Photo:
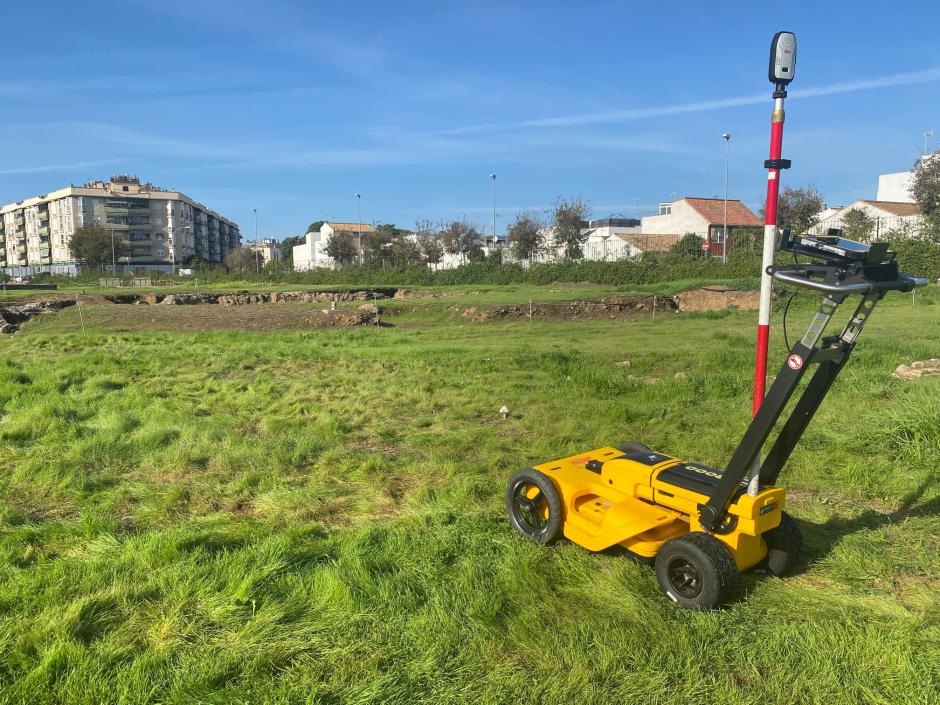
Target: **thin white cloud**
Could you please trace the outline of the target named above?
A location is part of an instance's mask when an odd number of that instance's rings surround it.
[[[68,164],[63,164],[47,165],[24,167],[0,170],[0,175],[18,175],[53,172],[69,171],[89,167],[94,167],[125,162],[125,159],[110,159],[108,160],[90,161]]]
[[[595,124],[623,122],[648,118],[711,111],[767,103],[769,91],[760,94],[661,106],[652,106],[539,118],[504,124],[493,123],[452,128],[446,131],[453,134],[464,134],[493,131],[501,129],[552,128]],[[793,99],[800,99],[836,95],[906,85],[913,85],[940,81],[940,66],[919,71],[902,73],[875,78],[793,90],[788,96]]]

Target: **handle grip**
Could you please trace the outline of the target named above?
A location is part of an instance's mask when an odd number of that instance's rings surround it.
[[[868,293],[873,288],[869,283],[855,283],[843,284],[822,282],[813,280],[806,276],[801,276],[798,271],[788,270],[777,270],[772,272],[773,278],[786,283],[794,285],[813,289],[827,293],[840,294],[853,294],[857,293],[864,294]]]

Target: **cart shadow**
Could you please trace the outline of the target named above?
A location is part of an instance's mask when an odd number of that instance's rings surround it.
[[[802,572],[812,564],[824,559],[835,549],[841,538],[862,531],[870,531],[911,518],[932,516],[940,514],[940,495],[924,500],[924,496],[937,481],[932,478],[925,481],[918,487],[902,499],[901,503],[894,511],[882,512],[869,508],[853,516],[843,517],[834,516],[821,524],[798,519],[804,538],[804,547],[803,556],[796,573]]]
[[[797,519],[804,541],[803,552],[798,564],[788,575],[794,576],[804,574],[815,564],[824,560],[833,552],[843,538],[861,531],[870,531],[914,517],[926,517],[940,514],[940,495],[923,501],[924,496],[937,480],[929,479],[907,495],[896,509],[890,512],[880,512],[870,508],[852,516],[844,517],[833,516],[824,522],[820,523]],[[741,575],[741,585],[747,593],[765,579],[772,577],[770,573],[758,567]]]

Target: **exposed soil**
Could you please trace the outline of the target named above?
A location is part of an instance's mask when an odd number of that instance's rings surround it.
[[[276,303],[299,302],[307,303],[320,302],[374,301],[387,298],[387,292],[383,290],[361,290],[359,291],[328,291],[253,293],[243,291],[217,294],[200,292],[168,294],[158,293],[104,295],[104,299],[112,303],[119,304],[175,305],[211,305],[234,306]]]
[[[439,291],[419,290],[397,289],[394,294],[393,298],[398,299],[433,298],[445,298],[478,295],[483,292],[477,291]]]
[[[36,302],[0,307],[0,334],[8,334],[17,331],[20,324],[24,323],[34,317],[49,311],[55,311],[75,304],[75,300],[56,300],[50,301]]]
[[[594,302],[586,301],[555,302],[535,304],[507,305],[483,309],[472,307],[453,306],[448,310],[477,322],[483,322],[495,320],[533,319],[554,320],[597,319],[615,319],[639,316],[653,316],[654,308],[657,313],[671,313],[676,311],[676,303],[673,297],[663,296],[637,296],[611,297]]]
[[[229,330],[258,332],[280,330],[299,330],[371,326],[380,324],[379,308],[372,304],[364,304],[358,307],[334,310],[293,302],[275,306],[162,305],[122,306],[106,303],[88,305],[83,300],[82,307],[86,324],[118,332],[129,332],[147,330],[171,330],[194,331]]]
[[[716,286],[692,290],[680,293],[674,296],[680,312],[700,311],[716,311],[734,307],[741,310],[757,310],[759,306],[759,291],[742,291],[725,287]]]

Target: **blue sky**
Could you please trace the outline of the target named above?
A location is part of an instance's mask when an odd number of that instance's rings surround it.
[[[363,219],[412,226],[416,218],[472,218],[489,230],[493,195],[489,172],[496,172],[500,233],[519,208],[547,208],[558,196],[579,196],[591,202],[596,217],[649,212],[672,194],[708,197],[723,193],[724,131],[731,132],[731,194],[757,209],[763,201],[771,88],[765,76],[770,37],[781,28],[798,33],[798,71],[788,102],[784,155],[794,161],[784,185],[818,184],[831,205],[875,196],[878,173],[908,169],[923,148],[923,132],[934,129],[933,148],[940,146],[940,3],[794,2],[786,4],[763,2],[436,2],[142,1],[80,3],[49,0],[41,4],[11,3],[4,9],[5,40],[0,46],[0,203],[123,171],[186,193],[240,223],[244,235],[253,236],[252,207],[259,209],[262,236],[298,235],[316,219],[356,220],[356,192],[362,192]]]

